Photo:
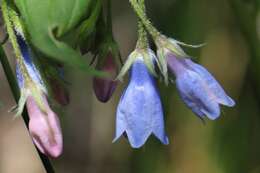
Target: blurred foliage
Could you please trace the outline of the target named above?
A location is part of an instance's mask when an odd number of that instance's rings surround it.
[[[97,75],[101,75],[103,74],[98,72],[88,65],[84,59],[76,49],[70,46],[70,43],[62,41],[61,37],[65,34],[73,30],[82,36],[82,34],[78,32],[83,30],[74,28],[80,27],[80,23],[84,20],[90,19],[92,20],[87,22],[95,24],[96,18],[91,17],[92,10],[93,10],[92,6],[96,6],[101,1],[81,0],[48,0],[44,1],[26,0],[18,0],[14,2],[18,8],[22,18],[24,20],[27,31],[33,44],[42,52],[50,57],[60,61],[76,67],[87,71],[88,73],[92,73]],[[84,32],[90,29],[92,32],[93,28],[93,25],[87,25],[83,22]]]

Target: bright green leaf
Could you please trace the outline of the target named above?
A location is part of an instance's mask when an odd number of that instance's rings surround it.
[[[102,76],[105,74],[98,72],[93,68],[89,66],[79,52],[75,50],[66,43],[59,40],[59,38],[67,32],[74,28],[85,16],[90,11],[88,11],[91,1],[92,0],[14,0],[21,14],[22,19],[24,20],[26,29],[29,34],[31,41],[37,49],[52,58],[65,63],[84,70],[88,72],[97,75]]]

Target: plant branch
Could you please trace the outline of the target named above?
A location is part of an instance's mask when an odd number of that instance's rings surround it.
[[[141,5],[136,1],[138,0],[129,0],[130,3],[134,10],[144,26],[145,26],[146,29],[153,38],[154,39],[156,39],[160,34],[160,32],[153,26],[151,21],[148,18],[144,10]],[[141,0],[141,4],[142,3],[145,1]]]
[[[142,20],[141,22],[139,18],[138,23],[138,36],[137,47],[141,49],[145,49],[150,46],[148,44],[147,33],[142,22]],[[145,11],[145,7],[144,0],[139,0],[139,4],[141,7],[143,11]]]

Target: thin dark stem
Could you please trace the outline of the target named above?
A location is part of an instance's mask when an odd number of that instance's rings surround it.
[[[16,102],[18,102],[20,95],[19,88],[17,84],[16,79],[14,75],[8,60],[6,56],[2,46],[0,46],[0,60],[5,74],[10,87],[13,95]],[[38,153],[44,167],[47,173],[54,173],[54,170],[47,156],[44,155],[35,147]],[[29,118],[26,109],[23,110],[22,116],[28,130]]]
[[[7,58],[1,45],[0,50],[0,60],[4,71],[6,75],[7,81],[8,81],[12,92],[16,102],[18,102],[19,98],[20,95],[18,86],[15,78],[13,74],[12,70],[10,66]]]
[[[143,24],[141,20],[139,18],[138,21],[138,38],[137,47],[143,49],[145,49],[149,47],[148,43],[147,34]],[[145,3],[144,5],[145,1],[143,0],[139,0],[138,2],[143,11],[145,12]]]
[[[5,44],[9,38],[9,37],[8,33],[3,40],[3,41],[0,42],[1,45]]]

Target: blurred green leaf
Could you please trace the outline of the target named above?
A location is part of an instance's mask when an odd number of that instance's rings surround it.
[[[87,65],[80,53],[71,47],[66,43],[59,40],[60,37],[75,27],[87,14],[89,10],[90,5],[92,1],[90,0],[46,0],[42,1],[30,0],[14,0],[17,6],[25,23],[26,28],[31,40],[35,47],[36,47],[45,54],[55,59],[81,69],[83,69],[90,73],[97,75],[104,75],[104,74],[95,70]]]

